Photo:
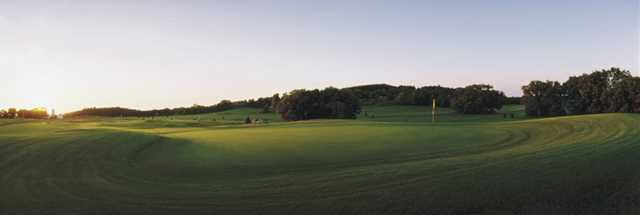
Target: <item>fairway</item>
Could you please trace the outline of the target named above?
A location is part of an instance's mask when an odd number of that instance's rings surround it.
[[[0,214],[442,214],[639,214],[640,207],[640,114],[604,114],[538,119],[525,119],[517,107],[506,107],[506,113],[517,113],[516,119],[504,119],[502,114],[483,116],[461,116],[444,109],[439,123],[431,123],[428,108],[393,106],[389,107],[364,107],[365,111],[375,114],[375,118],[360,116],[359,120],[316,120],[301,122],[279,122],[274,114],[262,114],[250,109],[213,114],[151,119],[98,119],[45,121],[0,120]],[[245,125],[237,122],[249,115],[273,120],[269,123]]]

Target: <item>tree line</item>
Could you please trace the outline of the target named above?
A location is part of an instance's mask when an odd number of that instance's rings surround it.
[[[110,117],[151,117],[162,116],[185,115],[201,114],[206,113],[218,112],[232,109],[245,107],[258,108],[266,108],[265,112],[271,110],[271,97],[270,97],[256,99],[244,100],[233,102],[229,100],[223,100],[214,105],[206,106],[195,104],[190,107],[169,108],[148,110],[141,110],[119,107],[96,108],[96,107],[87,108],[77,111],[64,114],[64,118],[85,117],[89,116]]]
[[[294,90],[281,96],[277,94],[270,97],[237,101],[224,100],[214,105],[206,106],[198,105],[169,109],[139,110],[119,107],[99,108],[88,108],[65,114],[68,118],[90,116],[115,117],[145,117],[200,114],[223,111],[241,107],[261,108],[263,112],[277,112],[283,119],[292,121],[325,118],[353,119],[359,114],[362,105],[416,105],[431,106],[434,99],[439,107],[451,108],[462,114],[485,114],[494,113],[506,104],[524,104],[526,114],[530,116],[552,116],[617,112],[636,113],[640,112],[640,77],[633,77],[629,71],[612,68],[578,76],[573,76],[563,83],[555,81],[533,81],[522,87],[523,98],[513,97],[507,98],[503,92],[494,89],[492,85],[476,84],[460,88],[453,88],[438,86],[426,86],[417,88],[413,86],[393,86],[385,84],[364,85],[340,89],[331,87],[320,90]],[[0,110],[0,118],[29,118],[40,119],[49,117],[45,109],[40,108],[29,110],[12,108],[7,110]]]
[[[360,101],[364,105],[431,105],[434,98],[436,99],[439,107],[450,107],[451,102],[450,101],[454,93],[455,89],[441,86],[426,86],[418,88],[414,86],[395,86],[384,84],[375,84],[373,85],[367,85],[351,87],[346,89],[351,90],[353,93]]]
[[[435,98],[438,107],[450,107],[463,114],[478,114],[493,113],[500,108],[507,99],[502,92],[495,90],[489,85],[472,85],[462,88],[450,88],[439,86],[427,86],[418,88],[411,86],[393,86],[384,84],[359,86],[341,89],[331,87],[320,90],[318,89],[312,90],[298,89],[282,95],[276,94],[270,97],[238,101],[223,100],[217,104],[209,106],[196,105],[171,109],[139,110],[119,107],[99,108],[88,108],[78,111],[65,114],[65,118],[93,116],[110,117],[146,117],[199,114],[223,111],[241,107],[261,108],[263,112],[276,112],[285,120],[293,121],[324,118],[353,119],[359,114],[362,105],[418,105],[431,106]]]
[[[546,116],[578,115],[582,114],[613,113],[617,112],[624,113],[640,113],[640,77],[633,77],[629,71],[618,68],[611,68],[577,76],[571,76],[568,80],[563,83],[556,81],[532,81],[527,85],[522,87],[523,93],[523,102],[527,115],[540,117]]]
[[[352,87],[347,89],[351,90],[358,99],[365,105],[413,105],[432,106],[435,99],[437,107],[452,108],[458,112],[465,114],[481,114],[494,113],[505,104],[520,104],[520,98],[507,98],[503,92],[495,90],[492,85],[480,84],[475,84],[460,88],[453,88],[438,86],[425,86],[418,88],[411,86],[394,86],[383,84],[378,84],[374,85],[368,85]]]
[[[0,118],[5,119],[23,118],[24,119],[45,119],[49,118],[49,115],[46,109],[42,108],[36,108],[28,110],[26,109],[22,109],[10,108],[6,110],[0,110]]]
[[[286,120],[293,121],[325,118],[326,119],[355,119],[361,109],[359,100],[350,89],[339,89],[331,87],[321,90],[306,90],[304,89],[294,90],[289,93],[284,94],[277,104],[273,105],[282,118]]]
[[[368,85],[339,89],[330,87],[323,90],[296,90],[284,95],[277,107],[278,113],[286,120],[303,120],[321,118],[355,119],[360,110],[362,104],[371,105],[426,105],[431,106],[435,98],[438,107],[450,107],[463,114],[484,114],[495,113],[508,100],[503,92],[497,91],[490,85],[480,84],[472,85],[462,88],[450,88],[439,86],[427,86],[419,88],[411,86],[394,86],[383,84]]]

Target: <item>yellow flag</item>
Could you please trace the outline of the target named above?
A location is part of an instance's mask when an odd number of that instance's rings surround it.
[[[434,97],[432,104],[433,108],[432,106],[432,109],[434,112],[436,108],[436,100]]]
[[[436,103],[436,99],[434,98],[432,102],[432,122],[435,122],[436,118],[436,109],[437,105]]]

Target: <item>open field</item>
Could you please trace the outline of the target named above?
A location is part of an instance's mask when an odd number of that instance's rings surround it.
[[[430,123],[429,108],[392,106],[388,107],[364,107],[376,117],[362,117],[358,120],[324,120],[286,123],[280,122],[275,114],[261,114],[256,110],[246,109],[214,114],[149,120],[135,119],[98,119],[51,121],[0,120],[0,214],[357,214],[640,214],[640,114],[605,114],[539,119],[524,119],[518,106],[507,107],[504,111],[517,114],[515,119],[503,119],[503,115],[477,116],[460,116],[445,109],[438,123]],[[239,123],[250,113],[271,123],[247,125]]]

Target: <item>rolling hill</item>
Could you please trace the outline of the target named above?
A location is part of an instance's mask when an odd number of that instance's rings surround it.
[[[516,119],[504,118],[502,114],[462,116],[444,109],[438,123],[431,123],[428,108],[411,106],[372,106],[364,108],[368,116],[355,120],[319,120],[287,123],[278,121],[274,114],[260,114],[257,109],[244,109],[205,115],[183,116],[176,118],[158,118],[151,120],[114,118],[55,121],[3,120],[0,126],[0,214],[597,214],[640,214],[640,170],[636,165],[640,160],[640,114],[605,114],[536,119],[524,118],[520,106],[509,106],[503,112],[516,114]],[[244,125],[240,122],[248,115],[272,120],[268,123]]]

